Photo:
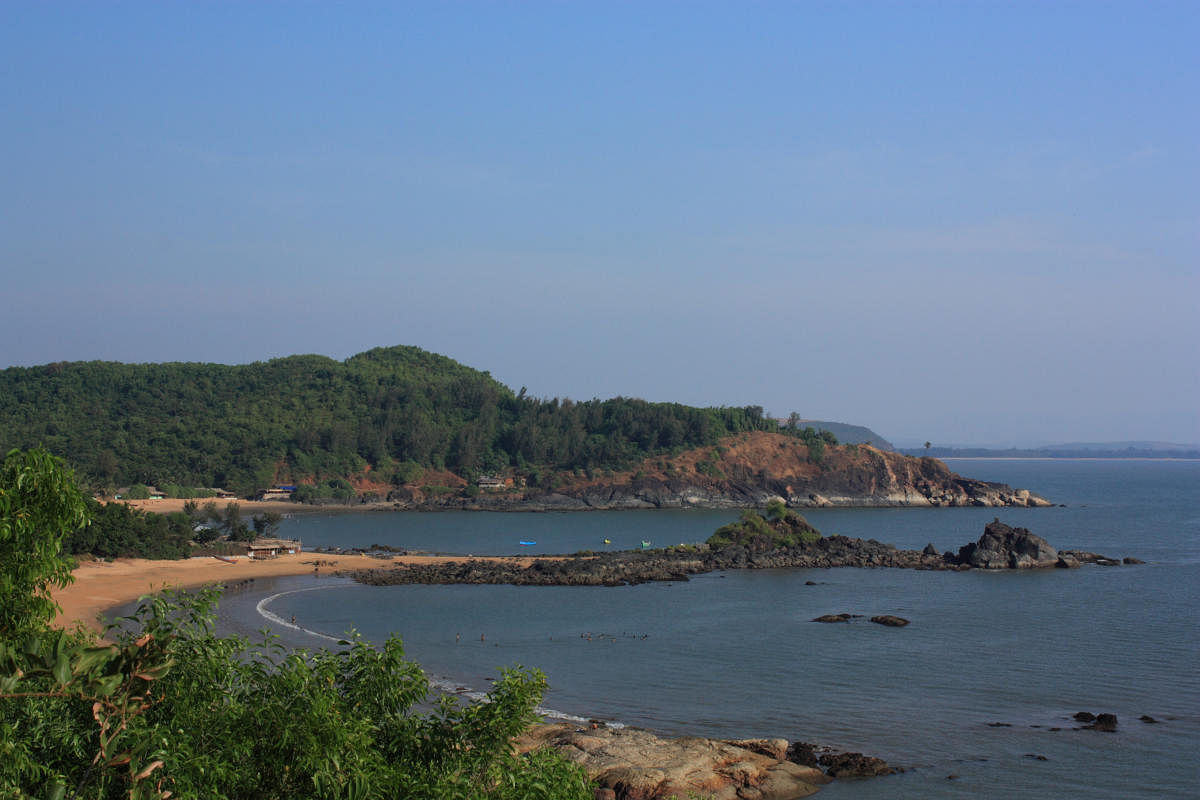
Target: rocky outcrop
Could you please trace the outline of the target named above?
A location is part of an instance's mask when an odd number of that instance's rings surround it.
[[[570,761],[583,767],[589,777],[619,800],[658,800],[662,798],[699,796],[721,800],[791,800],[813,794],[832,779],[815,766],[804,766],[787,760],[788,742],[784,740],[723,741],[694,737],[662,738],[640,729],[582,729],[570,724],[538,725],[516,743],[520,753],[549,746]]]
[[[623,551],[531,560],[527,566],[514,559],[492,558],[422,564],[395,562],[387,567],[351,572],[351,577],[360,582],[375,585],[412,584],[490,584],[620,586],[656,581],[687,581],[691,575],[734,569],[864,567],[950,570],[1043,567],[1057,566],[1063,558],[1070,558],[1075,565],[1086,563],[1120,565],[1120,560],[1081,551],[1058,551],[1027,531],[992,522],[978,542],[960,548],[959,553],[931,554],[926,551],[904,550],[876,541],[834,535],[777,549],[759,550],[739,543],[716,551],[704,547],[641,551]]]
[[[1090,723],[1083,726],[1082,729],[1089,730],[1096,730],[1106,732],[1116,732],[1118,724],[1118,719],[1116,715],[1111,713],[1101,713],[1097,715],[1087,712],[1079,712],[1074,715],[1074,719],[1079,722]]]
[[[840,506],[854,507],[941,506],[1032,507],[1052,504],[1027,490],[958,476],[937,459],[907,456],[866,446],[828,446],[815,454],[798,438],[775,433],[757,432],[725,437],[716,448],[706,447],[669,457],[650,457],[632,472],[584,477],[565,472],[555,477],[562,482],[551,491],[530,488],[522,491],[480,492],[473,497],[457,493],[427,494],[407,488],[396,489],[388,498],[399,509],[551,510],[598,510],[699,507],[706,508],[757,508],[778,497],[794,508]]]
[[[964,546],[958,552],[958,562],[972,567],[984,569],[1010,569],[1054,567],[1059,564],[1060,557],[1058,551],[1042,538],[1031,533],[1026,528],[1013,528],[1000,522],[998,518],[986,525],[984,533],[978,541]]]
[[[894,774],[897,770],[881,759],[855,752],[848,753],[825,754],[820,757],[819,764],[826,769],[827,774],[834,778],[866,778]]]

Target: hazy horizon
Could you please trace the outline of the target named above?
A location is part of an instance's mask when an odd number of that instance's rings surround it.
[[[538,397],[635,397],[700,405],[762,405],[769,413],[862,424],[895,442],[1200,442],[1200,159],[1199,5],[1188,3],[766,3],[756,4],[227,4],[8,4],[0,9],[0,265],[0,367],[89,360],[243,363],[312,352],[340,359],[377,346],[412,345],[445,355]]]

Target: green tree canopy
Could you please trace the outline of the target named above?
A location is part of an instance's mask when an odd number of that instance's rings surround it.
[[[324,483],[372,468],[371,476],[384,483],[411,483],[426,469],[449,469],[461,474],[506,470],[621,468],[650,455],[712,444],[726,434],[780,428],[759,406],[703,408],[620,397],[604,400],[537,399],[513,392],[486,373],[412,346],[374,349],[340,362],[311,354],[237,366],[185,363],[143,364],[80,362],[0,369],[0,447],[44,446],[66,458],[94,486],[150,484],[160,487],[224,487],[246,496],[277,481]]]
[[[55,611],[47,589],[69,581],[70,560],[62,555],[62,537],[87,521],[83,497],[61,462],[41,451],[8,453],[0,472],[0,799],[90,797],[96,800],[164,800],[168,797],[279,800],[383,800],[395,797],[498,800],[589,800],[592,787],[582,770],[550,752],[516,755],[510,741],[532,723],[546,684],[542,673],[517,667],[503,672],[482,703],[462,704],[452,695],[433,700],[431,712],[417,709],[429,700],[430,684],[418,666],[406,660],[398,637],[376,648],[351,633],[336,651],[287,651],[271,636],[256,645],[243,638],[214,636],[212,613],[219,593],[211,588],[196,595],[169,594],[145,599],[123,627],[109,629],[110,644],[48,627]]]
[[[0,466],[0,637],[12,637],[23,631],[49,624],[58,610],[50,595],[51,587],[62,587],[71,581],[72,560],[62,552],[63,536],[86,524],[88,519],[84,497],[74,482],[72,474],[59,460],[43,450],[9,452]]]

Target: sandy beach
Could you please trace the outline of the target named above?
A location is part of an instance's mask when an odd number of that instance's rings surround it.
[[[62,607],[55,625],[66,628],[80,622],[95,631],[102,631],[101,615],[110,609],[135,601],[141,596],[168,588],[192,588],[247,579],[312,573],[318,566],[322,575],[396,564],[430,564],[466,560],[461,556],[418,556],[414,555],[379,558],[360,555],[339,555],[319,553],[303,553],[260,560],[238,559],[232,563],[209,557],[179,560],[118,559],[113,561],[84,561],[73,571],[74,583],[52,592],[53,599]],[[528,565],[531,558],[486,558]]]
[[[213,503],[222,510],[231,503],[237,505],[243,514],[250,515],[271,511],[287,516],[303,514],[339,514],[394,510],[394,503],[383,501],[344,504],[336,503],[317,505],[292,502],[249,500],[236,498],[232,499],[217,499],[213,498],[192,500],[165,498],[142,500],[110,500],[106,502],[123,503],[133,508],[152,513],[166,514],[182,511],[187,503],[193,502],[202,507],[209,503]]]

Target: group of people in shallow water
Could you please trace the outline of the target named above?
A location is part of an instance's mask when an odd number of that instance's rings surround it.
[[[632,634],[624,631],[620,637],[612,634],[602,633],[594,634],[590,632],[585,632],[580,634],[580,638],[590,642],[594,639],[615,641],[619,638],[624,638],[639,640],[647,640],[650,634]],[[461,641],[461,633],[455,633],[455,640],[457,644]],[[486,641],[486,634],[481,633],[480,639],[481,643]]]
[[[634,634],[627,632],[622,633],[621,637],[611,634],[604,633],[594,634],[590,632],[580,633],[580,638],[590,641],[597,639],[614,641],[618,638],[624,638],[640,640],[644,640],[648,638],[649,634]]]

